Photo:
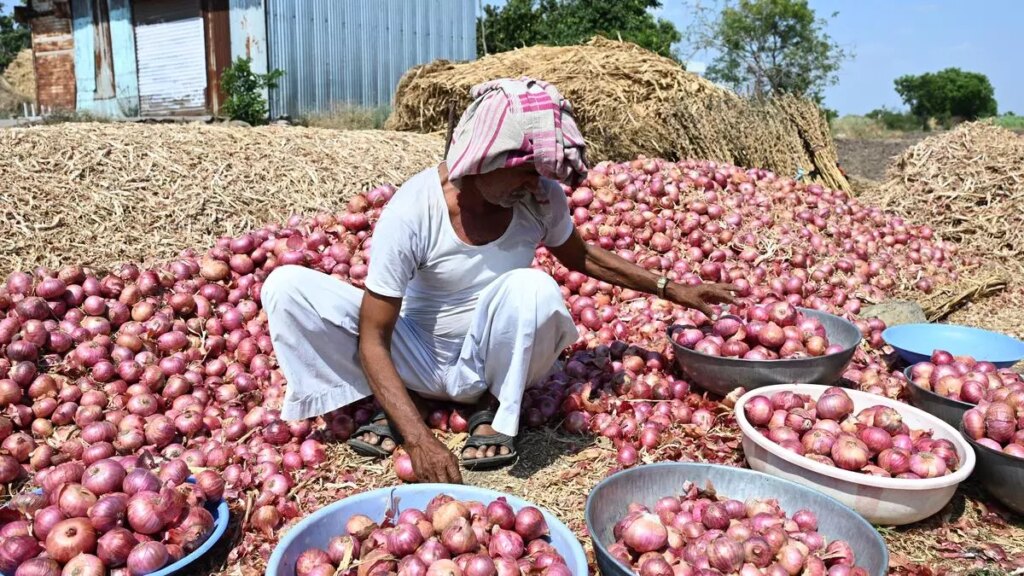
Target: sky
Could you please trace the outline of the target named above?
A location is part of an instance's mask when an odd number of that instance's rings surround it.
[[[843,114],[862,114],[883,106],[898,109],[905,108],[894,88],[893,79],[905,74],[919,74],[954,67],[985,74],[993,85],[1000,112],[1011,111],[1024,116],[1024,53],[1021,49],[1021,38],[1024,34],[1024,0],[809,0],[810,5],[821,18],[839,12],[836,17],[828,21],[826,32],[843,48],[854,53],[854,57],[844,63],[838,74],[838,83],[825,91],[825,105]],[[691,1],[663,0],[658,15],[671,21],[681,30],[689,25]],[[703,62],[711,61],[713,54],[699,54],[693,59]],[[503,4],[505,0],[484,0],[489,4]]]
[[[1021,38],[1024,34],[1024,0],[810,0],[810,5],[820,17],[839,14],[828,22],[826,30],[843,48],[854,53],[854,57],[844,63],[838,74],[838,83],[825,91],[825,105],[843,114],[862,114],[880,107],[903,108],[903,103],[894,90],[893,79],[905,74],[917,74],[953,67],[986,74],[993,85],[1000,113],[1011,111],[1024,116],[1024,56],[1021,49]],[[662,0],[663,6],[657,13],[682,29],[690,24],[689,10],[692,0]],[[713,54],[700,54],[694,59],[706,63],[713,58]],[[7,13],[15,0],[1,0]],[[484,0],[488,4],[502,5],[505,0]]]

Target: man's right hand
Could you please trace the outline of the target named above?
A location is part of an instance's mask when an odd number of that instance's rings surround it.
[[[414,473],[419,482],[462,484],[463,482],[457,457],[448,449],[446,445],[436,438],[432,433],[428,433],[423,440],[416,442],[405,442],[404,447],[411,459]]]

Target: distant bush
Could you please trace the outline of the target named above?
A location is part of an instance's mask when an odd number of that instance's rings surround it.
[[[886,129],[900,131],[912,131],[920,129],[921,123],[919,119],[909,112],[903,112],[889,109],[883,108],[873,110],[864,116],[876,120],[882,124]]]
[[[1020,131],[1024,130],[1024,116],[1019,116],[1009,112],[1007,113],[992,119],[993,123],[999,126],[1007,129]]]
[[[243,59],[239,58],[222,73],[222,85],[227,97],[221,112],[233,120],[240,120],[252,125],[266,124],[268,119],[267,101],[262,92],[264,88],[277,88],[277,80],[285,73],[276,69],[266,74],[260,74],[253,71],[251,67],[251,58]]]
[[[367,129],[381,129],[390,113],[390,107],[364,107],[341,103],[333,105],[327,112],[316,112],[310,113],[298,119],[297,123],[304,126],[344,130]]]
[[[921,126],[927,126],[928,120],[934,118],[944,127],[949,127],[961,121],[968,121],[997,115],[997,105],[994,95],[994,90],[988,78],[983,74],[964,71],[957,68],[948,68],[937,72],[918,75],[906,75],[895,79],[895,88]]]

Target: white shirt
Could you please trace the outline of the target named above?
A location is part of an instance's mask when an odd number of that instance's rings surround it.
[[[509,271],[531,266],[537,245],[560,246],[570,237],[573,227],[565,193],[557,182],[541,178],[541,186],[551,203],[541,208],[531,195],[514,205],[511,223],[501,237],[483,246],[469,245],[458,238],[452,225],[437,167],[432,167],[412,177],[396,193],[384,209],[374,229],[365,288],[382,296],[403,298],[402,314],[427,333],[444,340],[459,341],[466,335],[480,292],[499,276]]]

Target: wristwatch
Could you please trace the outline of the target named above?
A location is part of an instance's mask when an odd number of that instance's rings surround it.
[[[657,285],[657,296],[662,299],[666,298],[665,297],[665,291],[670,281],[667,277],[663,276],[658,278]]]

